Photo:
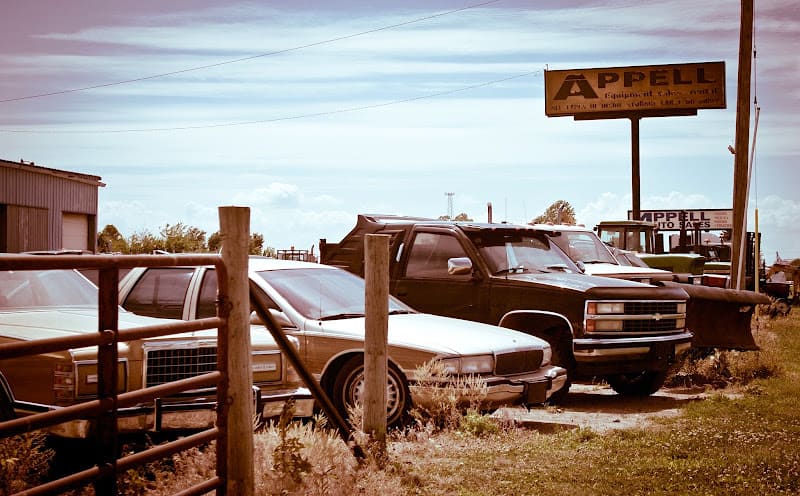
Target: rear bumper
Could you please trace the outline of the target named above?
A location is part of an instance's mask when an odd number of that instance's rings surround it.
[[[186,431],[206,429],[212,427],[216,422],[216,396],[204,395],[178,398],[160,399],[151,404],[119,409],[117,413],[117,426],[119,434],[127,434],[151,432]],[[263,419],[279,416],[288,400],[294,400],[295,417],[309,417],[313,415],[314,401],[309,389],[303,388],[270,391],[265,395],[254,387],[254,403],[255,413],[261,415]],[[91,438],[95,431],[95,419],[79,419],[56,425],[46,429],[51,434],[66,438]],[[42,406],[38,411],[54,410],[59,407]],[[38,413],[37,411],[23,408],[22,414]]]

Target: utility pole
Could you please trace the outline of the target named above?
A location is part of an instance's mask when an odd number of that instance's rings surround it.
[[[741,10],[737,97],[736,129],[734,163],[732,246],[730,279],[732,287],[736,289],[742,289],[744,285],[744,271],[740,270],[743,265],[741,261],[746,255],[745,243],[749,172],[748,154],[749,144],[750,98],[751,68],[753,41],[753,0],[741,0]]]

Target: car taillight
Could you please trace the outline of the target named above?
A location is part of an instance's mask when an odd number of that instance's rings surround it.
[[[57,402],[64,403],[68,403],[74,401],[75,397],[75,371],[74,364],[69,363],[57,364],[54,369],[53,384],[54,396]]]

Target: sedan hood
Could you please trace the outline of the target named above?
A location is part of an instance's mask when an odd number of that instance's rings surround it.
[[[403,346],[442,355],[456,354],[461,355],[483,354],[489,351],[497,353],[530,349],[541,349],[548,345],[544,341],[521,332],[486,324],[458,319],[419,313],[389,315],[389,325],[388,342],[390,346]],[[319,323],[325,332],[346,336],[355,336],[363,339],[366,320],[362,317],[317,322],[309,320],[309,325],[316,327]]]

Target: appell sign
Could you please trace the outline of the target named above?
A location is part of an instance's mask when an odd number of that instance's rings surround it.
[[[655,223],[658,225],[659,230],[665,231],[687,229],[718,230],[732,229],[733,221],[733,210],[729,209],[686,209],[682,210],[644,210],[640,211],[640,220]],[[632,211],[628,211],[628,218],[632,219]]]
[[[603,113],[645,112],[650,114],[703,109],[726,109],[725,84],[725,62],[704,62],[698,63],[587,69],[553,70],[545,71],[545,114],[550,117],[594,114],[601,119]]]

